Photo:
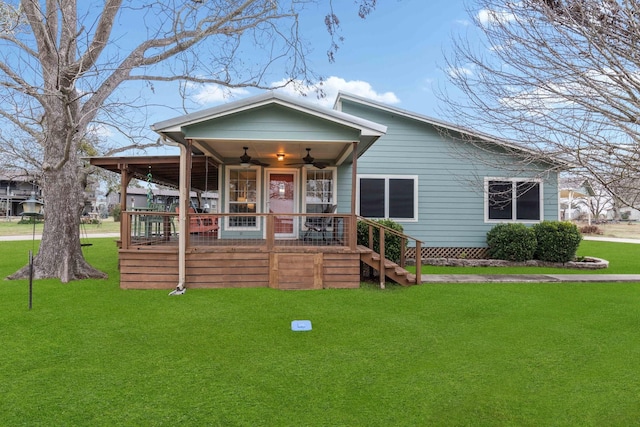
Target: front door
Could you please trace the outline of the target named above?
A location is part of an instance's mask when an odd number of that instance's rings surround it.
[[[267,205],[268,212],[276,214],[274,219],[275,233],[275,238],[297,238],[298,232],[298,218],[290,215],[297,212],[297,190],[298,171],[294,169],[280,169],[276,170],[271,170],[267,172],[268,177],[267,181],[268,207]]]

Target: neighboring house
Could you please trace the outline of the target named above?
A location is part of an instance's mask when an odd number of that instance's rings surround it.
[[[607,220],[612,220],[635,221],[640,221],[640,210],[630,207],[626,206],[618,209],[618,218],[616,218],[616,213],[612,208],[608,211],[606,216]]]
[[[170,206],[178,203],[179,195],[178,191],[174,189],[156,188],[151,188],[151,203],[160,204],[164,205],[168,211]],[[149,189],[140,187],[131,187],[127,189],[126,211],[134,207],[145,207],[148,203]],[[217,193],[207,192],[202,195],[202,209],[212,212],[217,212],[217,201],[218,197]],[[197,195],[194,191],[190,193],[191,205],[200,207]]]
[[[592,213],[590,207],[594,199],[597,195],[589,181],[582,178],[568,178],[561,180],[560,200],[561,202],[561,219],[570,221],[582,219],[585,216],[589,224],[594,220],[598,220],[598,218],[592,218]]]
[[[18,216],[22,214],[22,208],[21,203],[30,198],[33,192],[37,199],[42,197],[40,186],[32,176],[25,176],[21,174],[10,175],[6,173],[0,176],[0,216]]]
[[[562,164],[547,159],[534,163],[520,161],[526,150],[484,135],[355,96],[340,93],[334,110],[271,92],[157,123],[151,127],[166,141],[180,148],[180,157],[94,158],[90,163],[120,173],[124,194],[132,178],[143,179],[150,169],[155,183],[179,186],[180,207],[177,229],[189,227],[190,233],[173,234],[175,214],[140,211],[124,212],[120,253],[121,286],[126,288],[213,287],[269,286],[279,288],[359,287],[360,260],[386,270],[386,275],[407,285],[420,280],[386,266],[383,259],[377,262],[369,249],[356,245],[357,214],[369,218],[391,218],[403,225],[411,248],[422,247],[421,256],[484,256],[486,233],[497,223],[511,221],[531,224],[547,219],[559,219],[558,170]],[[219,195],[216,214],[187,213],[189,205],[188,189],[200,193],[206,189]]]

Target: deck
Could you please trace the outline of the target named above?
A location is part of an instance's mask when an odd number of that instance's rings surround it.
[[[187,232],[186,267],[186,286],[190,288],[220,288],[265,287],[284,289],[356,288],[360,285],[360,253],[356,246],[352,223],[356,220],[349,214],[188,214],[185,222],[188,226],[180,227],[177,214],[166,212],[123,212],[122,221],[122,236],[119,252],[121,289],[174,289],[178,281],[179,251],[178,244],[181,228],[194,230],[194,217],[202,222],[196,232]],[[304,226],[308,218],[331,216],[330,226],[321,232],[310,230]],[[250,225],[244,228],[228,226],[234,224]],[[202,224],[206,224],[207,232],[202,232]]]

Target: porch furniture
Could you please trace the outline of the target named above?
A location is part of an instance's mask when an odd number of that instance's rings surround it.
[[[164,234],[164,222],[165,220],[162,216],[156,215],[143,214],[146,212],[160,212],[164,211],[164,206],[159,204],[152,204],[146,207],[132,207],[133,211],[142,213],[140,215],[136,215],[134,221],[134,232],[136,237],[151,237],[151,236]]]
[[[326,241],[326,232],[333,232],[333,224],[334,216],[315,216],[306,218],[305,225],[307,229],[302,239],[306,241],[312,231],[322,234],[323,241],[327,242]],[[337,205],[328,205],[322,213],[329,214],[334,214],[337,208]]]
[[[189,234],[213,234],[216,238],[219,227],[218,224],[218,218],[211,216],[199,215],[194,208],[190,207],[188,213],[189,211]],[[178,214],[180,209],[176,206],[175,210]]]

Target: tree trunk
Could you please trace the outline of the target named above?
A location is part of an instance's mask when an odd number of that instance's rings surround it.
[[[83,190],[79,159],[74,145],[70,151],[68,160],[59,168],[52,167],[45,169],[43,180],[44,208],[45,216],[43,236],[38,253],[34,259],[34,279],[59,278],[63,284],[73,280],[91,278],[107,278],[106,274],[94,268],[87,263],[83,256],[80,238],[80,217],[84,204]],[[60,161],[68,132],[64,129],[64,125],[60,125],[49,134],[49,149],[45,149],[45,164],[54,165]],[[22,279],[29,277],[29,267],[28,265],[7,278],[10,279]]]

